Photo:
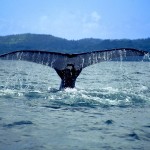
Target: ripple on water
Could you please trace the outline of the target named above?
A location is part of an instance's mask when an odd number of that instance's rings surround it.
[[[133,132],[131,133],[126,135],[127,139],[130,140],[140,140],[140,139],[137,133]]]
[[[34,124],[30,121],[23,121],[25,120],[22,121],[14,122],[10,124],[4,124],[3,127],[10,128],[12,128],[16,126],[29,125]]]
[[[114,121],[112,120],[108,120],[104,122],[106,123],[104,124],[110,125],[114,123]]]

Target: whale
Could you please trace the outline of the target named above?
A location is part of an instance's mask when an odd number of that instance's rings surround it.
[[[48,66],[54,69],[58,75],[61,79],[60,90],[67,88],[74,88],[75,86],[76,80],[78,76],[79,76],[83,69],[91,65],[102,62],[107,61],[117,61],[115,60],[126,61],[143,60],[148,56],[149,58],[149,52],[132,48],[117,48],[119,49],[114,49],[100,50],[88,52],[78,53],[71,53],[73,54],[67,53],[52,52],[40,50],[20,50],[14,51],[0,55],[0,59],[3,60],[14,60],[27,61],[36,63]]]

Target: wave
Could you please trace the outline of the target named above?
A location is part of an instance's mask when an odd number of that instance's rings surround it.
[[[56,108],[56,109],[68,106],[75,107],[115,107],[113,106],[122,107],[132,107],[139,106],[141,107],[150,105],[149,88],[144,86],[140,88],[140,93],[137,94],[137,91],[134,92],[126,89],[123,90],[121,89],[111,87],[96,89],[87,89],[89,90],[78,88],[70,89],[68,88],[63,91],[59,91],[58,89],[48,87],[47,91],[34,89],[35,90],[27,89],[22,89],[18,90],[14,89],[1,89],[0,92],[0,98],[3,99],[11,99],[12,101],[17,99],[27,101],[25,102],[33,106],[39,105],[43,107]]]

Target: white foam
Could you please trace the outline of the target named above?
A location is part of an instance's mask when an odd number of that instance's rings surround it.
[[[149,89],[148,88],[147,86],[143,86],[143,84],[140,88],[141,91],[145,91]]]
[[[10,95],[15,96],[23,96],[23,93],[21,92],[15,91],[17,90],[7,89],[3,89],[5,90],[0,90],[0,95],[3,96],[9,95],[12,96]]]
[[[75,88],[66,88],[64,91],[68,93],[76,93],[77,91],[77,89]]]

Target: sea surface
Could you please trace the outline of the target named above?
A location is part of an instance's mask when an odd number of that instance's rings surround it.
[[[33,63],[18,61],[1,61],[0,62],[0,150],[150,150],[150,62],[104,62],[90,66],[84,69],[77,80],[75,89],[66,89],[63,91],[59,91],[60,81],[59,77],[53,69],[49,67]]]

